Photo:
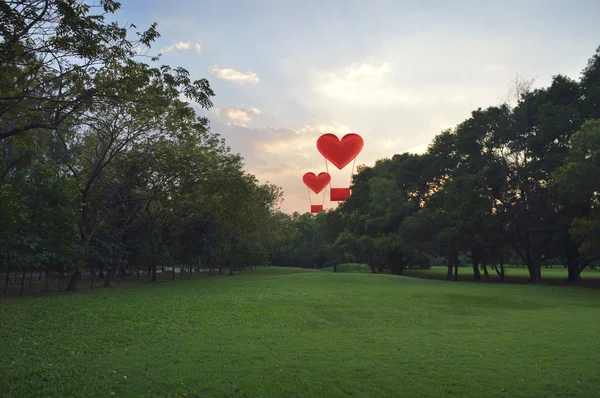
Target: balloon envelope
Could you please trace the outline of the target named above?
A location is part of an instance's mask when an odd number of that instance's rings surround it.
[[[316,194],[320,193],[331,181],[331,177],[329,173],[325,172],[321,172],[318,176],[311,172],[304,173],[303,180],[304,184]]]
[[[319,137],[316,144],[319,152],[328,160],[340,170],[350,163],[362,150],[364,146],[364,141],[360,135],[352,133],[346,135],[340,140],[336,135],[328,133]]]

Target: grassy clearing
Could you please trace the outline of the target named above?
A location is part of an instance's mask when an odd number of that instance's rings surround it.
[[[235,277],[205,278],[126,287],[50,297],[0,300],[0,337],[4,343],[0,361],[0,389],[6,397],[43,396],[159,396],[163,397],[234,396],[262,397],[339,396],[452,396],[469,397],[496,396],[525,397],[594,396],[600,383],[600,341],[594,336],[600,325],[600,291],[576,287],[468,284],[365,273],[342,273],[274,267],[254,270]]]

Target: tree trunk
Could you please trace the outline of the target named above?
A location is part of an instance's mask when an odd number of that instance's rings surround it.
[[[536,255],[533,259],[531,266],[529,269],[530,273],[530,282],[535,283],[537,283],[541,281],[541,259],[540,257]]]
[[[31,288],[32,286],[33,270],[34,269],[31,269],[30,274],[29,280],[29,284],[28,287]]]
[[[49,272],[48,268],[46,268],[45,273],[45,291],[48,291],[49,277]]]
[[[397,260],[397,275],[403,275],[404,263],[402,259],[403,258],[401,258]]]
[[[152,255],[150,263],[151,269],[151,277],[150,282],[154,284],[157,280],[156,281],[157,255],[158,251],[156,245],[156,243],[154,239],[154,235],[152,225],[151,223],[150,237],[151,255]],[[164,264],[163,266],[163,273],[164,271]]]
[[[474,276],[474,280],[479,280],[481,279],[481,275],[479,269],[479,259],[478,254],[476,249],[472,248],[471,251],[471,259]]]
[[[80,274],[79,270],[77,268],[73,274],[72,274],[68,283],[68,285],[65,290],[66,291],[77,291],[77,281],[79,280]]]
[[[487,265],[486,264],[485,259],[482,259],[481,264],[482,269],[484,272],[484,276],[486,280],[489,280],[489,274],[487,269]]]
[[[111,282],[112,268],[108,268],[105,278],[103,287],[110,288],[111,286]]]
[[[95,270],[94,266],[90,267],[90,290],[92,290],[94,286]]]
[[[454,281],[457,281],[458,279],[458,271],[459,263],[458,252],[454,252],[452,255],[452,257],[454,265]]]
[[[226,260],[227,267],[229,268],[229,276],[232,276],[233,275],[233,271],[232,264],[230,259]]]
[[[155,283],[157,281],[156,278],[156,266],[155,261],[153,258],[150,273],[151,273],[151,277],[150,281],[151,283]]]
[[[501,254],[499,257],[500,266],[500,270],[498,267],[498,265],[495,261],[493,265],[494,269],[501,280],[504,280],[504,272],[503,261],[503,257]]]
[[[173,264],[172,267],[172,280],[175,280],[175,267],[174,265],[176,264]]]
[[[8,285],[10,276],[10,265],[7,265],[7,268],[5,280],[5,286],[3,292],[7,292]]]
[[[447,261],[447,273],[445,279],[451,280],[453,276],[453,262],[451,256],[448,256]]]
[[[566,243],[566,265],[568,272],[568,281],[576,282],[580,281],[580,276],[578,260],[580,258],[579,251],[576,244],[572,241],[568,235],[565,237]]]
[[[20,292],[20,296],[23,296],[24,292],[24,285],[26,274],[26,270],[27,269],[23,268],[22,273],[21,283]]]

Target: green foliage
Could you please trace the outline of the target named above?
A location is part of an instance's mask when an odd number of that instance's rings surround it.
[[[268,261],[270,253],[283,239],[277,232],[281,218],[278,207],[282,194],[278,187],[259,183],[254,176],[245,173],[242,157],[231,153],[223,138],[209,130],[207,119],[198,115],[190,101],[209,110],[214,93],[206,79],[193,80],[186,69],[165,65],[154,67],[139,60],[141,50],[148,49],[159,35],[156,24],[130,38],[134,25],[122,26],[117,22],[107,22],[104,17],[119,10],[121,3],[103,0],[100,14],[97,7],[71,1],[44,0],[27,4],[20,2],[0,2],[4,22],[0,30],[0,154],[0,240],[2,267],[7,273],[41,268],[50,272],[73,271],[66,287],[75,291],[82,267],[105,276],[105,285],[110,287],[110,275],[117,270],[122,274],[142,269],[151,272],[155,281],[156,265],[193,264],[201,257],[209,255],[212,267],[216,262],[232,263],[230,270]],[[265,231],[263,224],[275,227]]]

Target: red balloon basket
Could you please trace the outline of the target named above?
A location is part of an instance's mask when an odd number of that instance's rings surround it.
[[[323,209],[323,205],[311,205],[311,213],[317,213],[322,211]]]
[[[330,191],[330,201],[343,201],[348,197],[350,196],[350,188],[331,188]]]

